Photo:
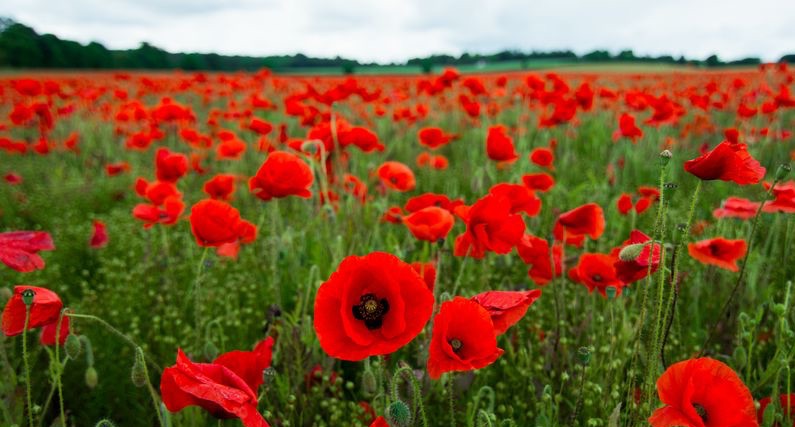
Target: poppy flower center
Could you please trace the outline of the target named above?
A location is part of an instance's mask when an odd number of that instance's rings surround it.
[[[592,280],[596,282],[601,282],[603,279],[601,275],[599,274],[595,274],[592,276]]]
[[[361,296],[359,304],[352,306],[352,313],[355,319],[364,321],[366,327],[371,330],[380,328],[382,325],[384,316],[389,310],[389,305],[387,299],[384,298],[378,299],[375,294],[369,293]]]
[[[706,423],[708,422],[708,418],[706,409],[701,405],[697,403],[693,403],[693,406],[696,412],[705,424]]]
[[[461,349],[463,347],[463,343],[458,339],[453,338],[455,339],[450,340],[449,343],[455,353],[458,353]]]

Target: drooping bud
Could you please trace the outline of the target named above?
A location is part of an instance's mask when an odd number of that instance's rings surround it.
[[[777,169],[775,177],[776,182],[777,181],[783,181],[788,175],[791,171],[791,165],[789,164],[781,164]]]
[[[31,289],[25,289],[22,294],[22,299],[24,304],[29,307],[32,305],[35,296],[35,292]]]
[[[364,393],[368,395],[372,395],[376,393],[377,389],[377,381],[375,376],[371,369],[365,369],[362,376],[362,388]]]
[[[131,379],[133,383],[136,387],[143,387],[148,381],[144,355],[142,349],[136,346],[134,362],[131,371]]]
[[[618,256],[621,261],[629,262],[636,260],[642,251],[646,243],[637,243],[628,245],[621,249]]]
[[[204,356],[209,360],[213,360],[218,356],[219,352],[219,350],[212,341],[207,341],[205,344],[203,352],[204,352]]]
[[[407,404],[400,400],[396,400],[389,405],[386,416],[388,422],[390,426],[401,427],[406,427],[410,425],[411,419],[411,413]]]
[[[64,347],[65,351],[67,357],[72,360],[76,360],[80,355],[82,351],[82,346],[80,338],[74,334],[69,334],[66,339]]]
[[[93,366],[89,366],[85,372],[85,382],[87,386],[91,389],[95,388],[98,383],[98,374],[96,370]]]
[[[664,150],[659,154],[661,166],[664,167],[668,164],[673,155],[672,152],[666,149],[667,150]]]

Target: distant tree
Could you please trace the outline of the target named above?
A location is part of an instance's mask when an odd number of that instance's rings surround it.
[[[721,65],[721,62],[717,55],[712,54],[714,55],[709,56],[705,61],[705,64],[709,67],[713,67]]]
[[[795,64],[795,54],[788,54],[781,57],[778,62],[783,62],[791,64]]]

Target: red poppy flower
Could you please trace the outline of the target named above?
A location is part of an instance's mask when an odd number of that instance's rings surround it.
[[[44,261],[38,254],[39,251],[47,251],[56,249],[51,237],[48,232],[21,231],[8,232],[0,233],[0,262],[17,271],[22,272],[30,272],[39,269],[43,269],[45,265]]]
[[[561,244],[554,244],[552,247],[552,253],[550,254],[549,242],[545,239],[528,234],[523,236],[520,242],[517,246],[517,250],[522,260],[527,264],[531,265],[528,275],[537,285],[545,285],[554,278],[562,274],[562,261],[563,249]],[[554,262],[554,275],[553,273],[552,262]]]
[[[431,157],[430,164],[433,169],[438,170],[444,170],[448,168],[449,162],[447,158],[443,155],[436,155]]]
[[[735,197],[730,197],[722,202],[721,206],[713,211],[713,216],[716,218],[737,218],[745,220],[754,217],[759,207],[760,203],[751,201],[747,199]]]
[[[409,167],[402,163],[394,161],[386,161],[378,168],[377,173],[384,186],[399,192],[405,192],[413,190],[416,185],[414,174]]]
[[[206,182],[203,187],[203,191],[212,199],[225,200],[230,200],[235,190],[235,176],[230,174],[218,174]]]
[[[540,212],[541,206],[541,200],[535,196],[534,192],[523,185],[517,184],[500,183],[493,186],[488,193],[498,196],[502,196],[511,201],[511,213],[521,213],[523,212],[529,216],[535,216]]]
[[[54,322],[43,325],[40,336],[40,344],[47,346],[55,346],[56,341],[56,332],[58,328],[58,318],[57,316]],[[63,346],[69,333],[70,318],[64,315],[61,319],[61,326],[60,331],[57,335],[58,335],[59,346]]]
[[[755,184],[762,180],[766,171],[748,152],[746,144],[733,144],[725,140],[711,151],[696,158],[685,162],[684,169],[688,172],[703,180],[713,180],[732,181],[740,185]]]
[[[106,172],[107,175],[112,177],[129,171],[130,167],[128,162],[119,162],[117,163],[110,163],[105,166]]]
[[[4,180],[10,185],[17,185],[22,184],[23,180],[22,176],[16,173],[10,172],[4,175]]]
[[[773,188],[773,194],[775,199],[771,201],[766,201],[763,208],[763,212],[772,213],[780,212],[785,213],[795,213],[795,181],[790,181],[780,184]],[[768,185],[764,185],[768,188]]]
[[[577,265],[569,270],[568,274],[571,280],[587,287],[590,293],[596,290],[603,296],[607,296],[606,292],[608,287],[612,287],[616,290],[616,295],[620,295],[623,287],[623,282],[617,278],[617,274],[614,266],[616,259],[611,255],[596,253],[583,253],[580,257]]]
[[[447,134],[441,129],[437,127],[427,127],[421,129],[418,133],[419,141],[421,145],[426,146],[432,149],[435,149],[447,144],[456,137],[454,134]]]
[[[611,255],[618,258],[614,264],[617,279],[626,284],[633,283],[647,276],[648,272],[653,273],[659,268],[660,260],[661,248],[659,243],[651,243],[651,238],[645,234],[637,230],[633,230],[630,234],[630,238],[623,243],[621,247],[614,249]],[[651,270],[648,269],[651,264]]]
[[[535,289],[536,290],[518,291],[488,291],[477,295],[471,298],[488,311],[494,326],[494,332],[498,336],[504,333],[524,316],[528,309],[541,295],[541,290]]]
[[[233,243],[239,240],[253,241],[256,231],[256,227],[247,221],[241,219],[239,211],[225,202],[211,199],[205,199],[195,204],[191,210],[190,220],[192,232],[198,245],[205,247],[217,247],[227,243]]]
[[[367,153],[375,151],[383,151],[385,147],[380,143],[377,135],[369,129],[362,127],[353,127],[339,134],[339,138],[340,144],[344,147],[351,145],[354,145],[363,151]]]
[[[531,152],[530,157],[531,162],[541,167],[549,169],[554,169],[553,163],[554,161],[554,154],[552,150],[546,147],[540,147],[536,148]]]
[[[255,117],[252,118],[248,127],[249,129],[258,134],[263,136],[268,134],[272,131],[273,127],[271,124],[265,121]]]
[[[89,242],[91,248],[98,249],[103,247],[107,245],[108,241],[108,236],[106,226],[103,221],[95,220],[93,222],[93,232]]]
[[[411,266],[391,254],[380,252],[374,252],[362,257],[356,256],[346,257],[327,281],[320,286],[315,300],[314,313],[314,328],[321,346],[329,356],[344,360],[357,361],[373,355],[384,355],[392,353],[407,344],[420,333],[432,314],[434,297],[424,281]]]
[[[456,238],[454,252],[455,256],[470,256],[476,258],[481,258],[485,255],[485,251],[490,251],[500,254],[507,254],[521,241],[525,228],[525,223],[521,216],[511,213],[512,207],[511,200],[506,197],[488,194],[473,204],[469,211],[466,219],[467,227],[465,232]]]
[[[436,275],[437,274],[435,264],[434,262],[412,262],[411,266],[423,279],[427,286],[429,290],[433,291],[435,287]]]
[[[440,207],[430,206],[417,211],[403,217],[403,224],[405,224],[415,238],[426,241],[435,242],[445,239],[447,235],[453,227],[455,220],[452,214],[448,211]]]
[[[381,221],[384,222],[389,222],[394,224],[398,224],[402,223],[403,213],[402,209],[398,206],[390,206],[387,210],[382,216]]]
[[[366,184],[354,175],[350,174],[345,174],[343,177],[343,187],[345,191],[351,195],[362,204],[366,203],[368,195],[368,188]]]
[[[184,154],[174,153],[166,148],[159,148],[156,153],[155,162],[157,179],[160,181],[171,182],[177,182],[180,178],[186,174],[188,166],[188,159]]]
[[[524,185],[530,189],[545,192],[551,189],[555,185],[555,181],[553,177],[546,173],[538,173],[534,174],[527,174],[522,176],[522,180]]]
[[[617,209],[621,215],[626,215],[632,210],[633,204],[632,199],[630,195],[626,193],[622,193],[622,194],[617,201]]]
[[[643,197],[639,199],[635,205],[635,210],[637,214],[641,214],[647,210],[652,204],[654,199],[646,197]]]
[[[23,297],[23,293],[28,290],[33,291],[33,299],[31,304],[28,325],[28,330],[30,330],[56,322],[60,315],[63,305],[61,300],[56,293],[48,289],[39,287],[23,285],[14,286],[14,293],[11,299],[7,303],[3,311],[2,318],[2,329],[4,334],[9,337],[18,335],[23,332],[26,318],[26,307]]]
[[[638,138],[643,137],[643,131],[637,127],[635,121],[635,117],[627,113],[623,113],[619,119],[619,131],[621,136],[632,139],[634,143]]]
[[[451,301],[443,303],[433,322],[433,329],[427,365],[428,375],[433,379],[438,379],[444,372],[459,371],[467,371],[486,367],[498,359],[504,351],[497,347],[496,335],[491,317],[488,311],[477,302],[460,297],[456,297]]]
[[[135,185],[135,191],[141,196],[146,198],[154,205],[159,206],[163,205],[168,198],[176,198],[181,199],[182,195],[173,183],[164,181],[157,181],[150,183],[141,178],[137,178]]]
[[[792,417],[795,413],[795,393],[790,394],[781,394],[779,398],[779,404],[782,409],[785,416]],[[765,411],[772,401],[771,397],[765,397],[759,401],[759,408],[757,412],[757,418],[760,425],[764,422],[763,421]],[[780,427],[780,424],[774,423],[773,427]],[[795,427],[795,420],[793,420],[793,427]]]
[[[208,364],[192,362],[179,348],[175,365],[164,369],[161,379],[160,387],[163,403],[170,412],[177,412],[189,406],[198,406],[206,410],[215,417],[220,419],[239,418],[245,427],[270,427],[257,409],[257,395],[242,378],[226,366],[214,363]]]
[[[691,257],[705,264],[714,265],[735,272],[739,270],[737,261],[744,256],[747,250],[747,245],[744,239],[733,240],[725,239],[719,238],[704,240],[688,244],[688,251]]]
[[[660,191],[657,187],[647,186],[639,186],[637,191],[639,195],[643,198],[648,198],[654,201],[659,201],[660,197]]]
[[[371,423],[369,427],[390,427],[386,420],[383,416],[379,416]]]
[[[257,391],[263,382],[263,371],[271,365],[274,340],[272,337],[268,337],[256,344],[253,351],[244,351],[236,350],[221,354],[212,362],[226,367],[239,376],[249,386],[252,391]]]
[[[415,212],[427,207],[434,206],[442,208],[452,212],[454,211],[456,207],[464,204],[463,200],[459,199],[451,200],[446,195],[433,193],[426,193],[408,199],[404,207],[405,210],[409,212]]]
[[[565,235],[566,243],[572,244],[579,246],[586,235],[595,240],[599,238],[604,231],[605,225],[605,220],[602,208],[597,203],[588,203],[566,212],[558,216],[553,229],[553,234],[557,240],[563,241]]]
[[[515,161],[518,157],[514,147],[513,138],[507,135],[505,126],[501,125],[489,127],[486,143],[486,149],[488,157],[492,160],[502,162],[508,162]]]
[[[676,426],[699,427],[757,427],[756,412],[751,393],[734,371],[722,362],[709,358],[697,358],[676,363],[670,366],[657,381],[657,389],[660,400],[666,405],[655,411],[648,420],[652,427],[672,427]]]
[[[275,151],[270,154],[255,175],[249,182],[249,188],[252,193],[264,201],[268,201],[272,198],[280,198],[292,196],[307,198],[311,197],[310,188],[314,180],[311,168],[297,155],[283,151]]]
[[[154,204],[139,204],[135,206],[132,213],[134,217],[144,222],[144,229],[151,228],[154,224],[172,225],[177,222],[185,207],[183,202],[180,198],[172,196],[165,199],[162,203],[162,207]]]

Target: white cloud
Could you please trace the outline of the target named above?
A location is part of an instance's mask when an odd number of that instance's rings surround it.
[[[316,56],[345,56],[367,61],[403,61],[411,57],[437,53],[459,54],[465,51],[486,53],[512,48],[527,50],[571,49],[581,54],[597,48],[615,51],[632,48],[637,54],[670,54],[701,58],[714,53],[727,60],[757,55],[766,60],[777,60],[782,54],[795,52],[795,28],[790,21],[795,14],[795,2],[774,0],[606,0],[598,2],[587,0],[434,0],[109,0],[4,0],[0,5],[0,15],[10,16],[36,29],[83,42],[99,41],[111,48],[133,48],[146,41],[171,51],[189,51],[258,55],[303,53]]]

